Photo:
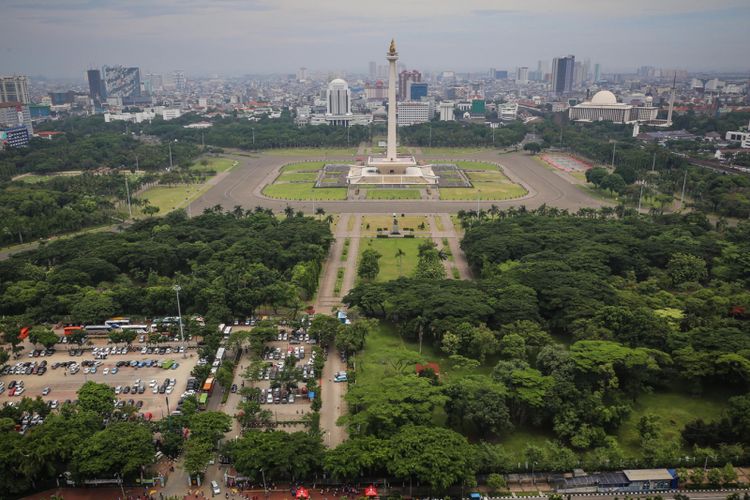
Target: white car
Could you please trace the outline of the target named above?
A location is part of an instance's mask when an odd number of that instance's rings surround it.
[[[152,387],[156,386],[157,384],[156,380],[154,379],[153,379],[149,382],[149,386]]]
[[[120,394],[122,390],[122,386],[119,385],[115,387],[115,394]]]
[[[159,387],[158,386],[154,386],[152,390],[152,394],[158,394],[159,390]]]
[[[85,374],[91,373],[89,372],[91,371],[89,367],[85,367],[83,371],[84,371],[84,375]]]
[[[42,391],[42,395],[45,396],[49,394],[51,390],[50,387],[45,387]]]
[[[103,371],[103,375],[108,375],[109,373],[109,368],[104,368]]]

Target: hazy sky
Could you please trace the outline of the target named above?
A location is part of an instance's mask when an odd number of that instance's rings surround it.
[[[631,70],[641,64],[697,70],[749,70],[750,1],[746,0],[289,0],[0,0],[0,74],[18,73],[51,76],[82,77],[86,68],[112,64],[140,66],[143,73],[183,69],[189,74],[293,73],[300,66],[327,71],[349,70],[365,72],[371,59],[382,65],[390,38],[395,36],[402,62],[411,67],[429,70],[464,70],[509,69],[524,65],[535,69],[537,61],[571,53],[601,63],[603,70]]]

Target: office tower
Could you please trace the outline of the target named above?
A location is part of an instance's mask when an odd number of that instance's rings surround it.
[[[584,70],[583,64],[579,61],[574,63],[573,78],[573,88],[580,88],[583,82],[584,78],[583,76]]]
[[[597,63],[594,66],[594,82],[597,83],[601,80],[601,72],[600,65],[601,64]]]
[[[181,91],[185,90],[186,86],[186,79],[185,74],[182,70],[177,70],[173,72],[173,79],[175,88],[177,91]]]
[[[30,103],[30,98],[28,90],[28,78],[25,76],[7,76],[3,77],[0,77],[0,103],[7,102],[19,102],[23,104],[27,104]]]
[[[421,73],[416,70],[407,71],[409,70],[404,70],[399,73],[398,78],[398,100],[408,100],[407,83],[409,81],[417,83],[421,82]]]
[[[585,59],[583,66],[583,73],[582,82],[588,82],[590,79],[591,67],[591,63],[590,59]]]
[[[351,114],[351,92],[346,81],[342,79],[334,79],[329,83],[326,95],[327,108],[325,113],[328,115],[344,115]]]
[[[298,69],[296,77],[299,82],[303,82],[307,80],[307,69],[306,67],[302,67]]]
[[[520,67],[517,69],[516,82],[519,84],[527,84],[529,79],[529,71],[528,67]]]
[[[420,101],[422,97],[426,97],[428,93],[428,83],[418,83],[409,81],[407,84],[407,88],[408,100],[413,101]]]
[[[573,83],[575,60],[575,56],[570,55],[566,57],[554,58],[552,68],[552,93],[561,94],[572,91]]]
[[[496,78],[495,75],[496,69],[494,68],[490,68],[489,71],[489,77],[490,79],[494,79]]]
[[[372,80],[373,79],[377,78],[378,74],[377,69],[377,63],[374,61],[370,61],[369,64],[369,76]]]
[[[106,97],[104,85],[100,70],[95,69],[87,70],[87,75],[89,87],[89,96],[96,104],[100,104]]]
[[[158,91],[163,90],[163,76],[160,74],[147,73],[145,77],[145,81],[152,92],[153,91]]]
[[[102,78],[106,92],[107,97],[136,97],[140,96],[140,72],[138,67],[125,67],[119,66],[104,66],[102,69]]]
[[[495,79],[503,79],[501,80],[507,79],[508,75],[508,71],[504,70],[498,70],[496,71],[495,72]]]

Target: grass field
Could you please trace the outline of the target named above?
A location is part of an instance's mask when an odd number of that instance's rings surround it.
[[[321,169],[325,166],[326,162],[318,161],[312,162],[306,162],[294,163],[285,165],[281,168],[281,172],[302,171],[317,171]]]
[[[362,235],[377,235],[377,228],[384,228],[391,229],[393,221],[393,217],[388,215],[366,215],[362,217],[361,229]],[[399,228],[410,228],[416,231],[420,231],[419,224],[425,224],[425,232],[427,229],[427,216],[421,216],[407,215],[403,217],[397,214]]]
[[[487,150],[485,148],[471,147],[457,147],[453,148],[447,147],[421,147],[424,156],[443,156],[453,157],[470,154],[476,154]]]
[[[458,167],[464,170],[476,170],[485,171],[489,170],[494,171],[498,171],[499,169],[497,165],[490,163],[478,161],[459,161],[455,162]]]
[[[303,157],[307,156],[314,157],[339,156],[353,156],[357,153],[357,148],[284,148],[282,149],[275,149],[265,150],[264,153],[271,156],[296,156]]]
[[[263,194],[272,198],[295,200],[345,200],[347,196],[347,188],[315,188],[314,184],[318,176],[318,172],[327,162],[304,162],[289,164],[282,167],[280,175],[270,184],[263,188]]]
[[[192,201],[200,196],[208,190],[210,186],[206,184],[193,184],[189,185],[183,185],[171,187],[164,187],[160,186],[149,189],[142,194],[141,198],[148,199],[152,206],[160,207],[159,214],[162,215],[176,209],[184,207]]]
[[[373,249],[380,253],[381,257],[379,261],[380,267],[380,272],[375,281],[382,282],[396,279],[402,276],[407,276],[411,275],[416,267],[418,256],[418,246],[426,240],[419,238],[365,238],[360,241],[359,252],[360,256],[365,249]],[[399,261],[396,257],[396,253],[399,248],[406,254],[401,257],[401,264],[399,267]]]
[[[205,166],[200,163],[200,160],[190,168],[195,171],[213,171],[219,173],[226,171],[230,169],[234,166],[235,161],[227,158],[208,158],[208,165]]]
[[[707,422],[719,418],[726,407],[726,394],[707,393],[698,398],[683,394],[671,392],[657,392],[641,396],[637,401],[632,413],[619,429],[618,438],[623,450],[632,455],[637,454],[639,447],[639,434],[636,426],[641,417],[647,414],[653,414],[660,417],[661,430],[663,438],[668,439],[679,438],[682,429],[687,422],[700,418]]]
[[[419,190],[413,189],[381,189],[375,188],[367,190],[367,199],[395,200],[404,199],[420,199],[420,194]]]
[[[495,171],[488,170],[481,172],[466,172],[473,185],[473,188],[441,188],[439,197],[443,200],[476,200],[477,198],[488,201],[513,199],[521,197],[527,194],[527,190],[509,179],[501,171]]]
[[[272,198],[296,200],[345,200],[347,196],[347,188],[314,188],[314,183],[274,183],[263,188],[263,194]]]
[[[287,172],[282,172],[275,182],[315,182],[318,176],[318,172],[301,172],[289,171]]]

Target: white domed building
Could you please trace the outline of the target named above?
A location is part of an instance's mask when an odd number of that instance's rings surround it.
[[[579,104],[569,109],[569,118],[574,121],[592,122],[597,121],[610,121],[616,123],[629,123],[639,121],[649,121],[657,118],[658,108],[649,105],[637,107],[631,105],[618,102],[616,97],[612,92],[605,90],[595,93],[591,100]]]

